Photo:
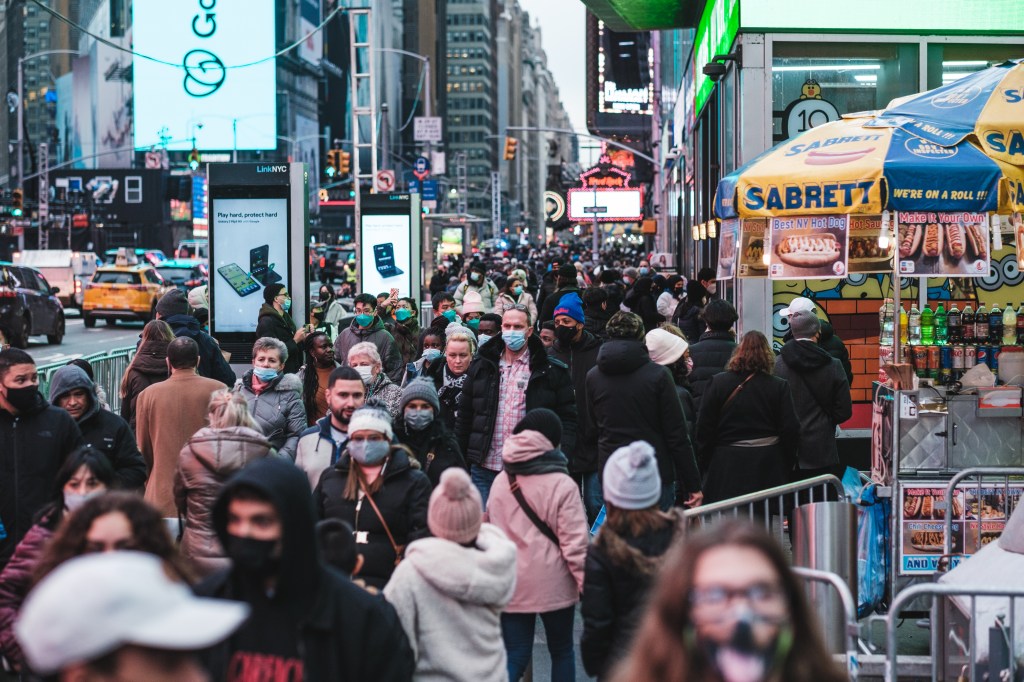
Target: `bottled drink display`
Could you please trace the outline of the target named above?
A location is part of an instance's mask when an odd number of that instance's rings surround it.
[[[915,304],[912,304],[910,310],[908,318],[908,329],[909,343],[912,345],[918,345],[922,344],[922,321],[921,314]]]
[[[989,339],[989,313],[984,304],[980,304],[975,315],[975,326],[974,341],[978,343],[987,343]]]
[[[905,307],[901,304],[899,313],[900,317],[899,325],[900,337],[900,344],[906,346],[909,342],[908,315]]]
[[[934,324],[934,314],[930,306],[927,303],[922,309],[920,314],[921,336],[921,343],[924,345],[935,345]]]
[[[969,303],[964,309],[962,316],[962,326],[961,339],[963,343],[974,343],[976,336],[976,317],[972,306]]]
[[[1001,340],[1001,345],[1014,345],[1017,341],[1017,314],[1011,303],[1007,303],[1003,312],[1002,321],[1003,334]]]
[[[1003,332],[1003,313],[996,303],[993,307],[989,315],[989,331],[988,342],[994,344],[998,344],[1002,342]]]
[[[940,302],[937,307],[934,316],[934,343],[938,345],[943,345],[947,343],[948,339],[948,328],[947,330],[948,318],[944,305]]]
[[[1021,303],[1017,310],[1016,332],[1017,344],[1024,344],[1024,303]]]
[[[950,343],[961,343],[963,340],[963,330],[961,313],[956,304],[954,302],[949,311],[947,318],[947,338]]]
[[[881,345],[892,345],[894,338],[894,301],[890,298],[886,298],[879,312],[880,318],[880,338],[879,340]]]

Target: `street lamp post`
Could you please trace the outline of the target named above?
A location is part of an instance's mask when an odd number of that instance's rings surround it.
[[[24,171],[24,106],[24,62],[39,57],[60,54],[66,54],[79,55],[78,50],[62,49],[53,49],[30,54],[18,58],[17,65],[17,94],[18,100],[16,149],[17,147],[17,186],[22,186]]]

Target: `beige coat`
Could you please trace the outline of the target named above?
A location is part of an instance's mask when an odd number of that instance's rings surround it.
[[[180,451],[187,441],[200,429],[207,425],[207,415],[210,396],[215,391],[225,388],[222,382],[179,371],[165,381],[148,387],[139,394],[136,405],[136,429],[138,445],[150,470],[144,498],[165,517],[175,517],[177,513],[173,495],[173,484]]]

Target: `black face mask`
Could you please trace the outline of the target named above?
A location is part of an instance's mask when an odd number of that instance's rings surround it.
[[[23,386],[25,387],[15,388],[5,387],[7,401],[13,408],[19,412],[24,412],[30,409],[36,404],[38,391],[38,385]]]
[[[331,296],[329,292],[320,292],[319,295],[319,300],[321,301],[325,301],[330,300]]]
[[[561,346],[566,346],[574,340],[578,330],[574,327],[556,326],[554,331],[556,339]]]
[[[278,544],[278,540],[258,540],[253,538],[228,535],[228,541],[225,548],[226,553],[233,563],[233,567],[239,571],[257,577],[267,577],[277,574],[280,561],[279,557],[272,556]]]

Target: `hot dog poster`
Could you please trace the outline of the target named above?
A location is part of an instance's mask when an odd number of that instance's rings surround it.
[[[989,271],[989,227],[987,214],[962,212],[940,212],[900,212],[898,249],[900,273],[906,276],[946,276],[950,277],[985,276]]]
[[[770,251],[769,276],[774,279],[837,278],[847,275],[847,251],[848,215],[813,215],[773,218],[769,219]]]
[[[885,249],[880,244],[882,221],[881,215],[849,215],[849,226],[848,267],[850,273],[891,273],[893,268],[893,256],[896,250],[896,244],[890,229]]]
[[[762,218],[755,218],[741,220],[738,254],[739,262],[737,272],[739,278],[763,278],[767,276],[769,266],[765,263],[764,256],[768,247],[767,219]]]
[[[737,251],[739,236],[739,219],[728,219],[720,221],[719,234],[717,280],[731,279],[734,277],[736,269]]]

